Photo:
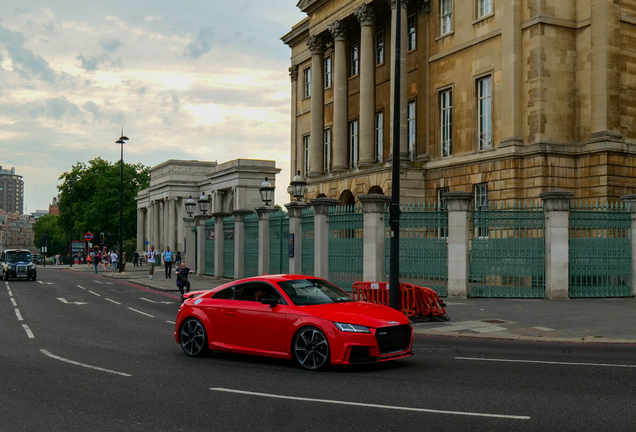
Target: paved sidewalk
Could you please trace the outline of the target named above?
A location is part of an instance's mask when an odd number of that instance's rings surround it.
[[[552,300],[496,299],[478,299],[445,299],[447,315],[451,321],[440,322],[436,321],[414,323],[415,334],[438,335],[479,338],[588,343],[625,343],[636,344],[636,299],[631,298],[611,299],[582,299],[557,301]],[[112,273],[110,269],[99,269],[99,276],[125,280],[135,284],[165,292],[178,292],[174,271],[171,279],[166,279],[163,267],[156,267],[153,279],[149,279],[148,266],[134,267],[127,263],[125,273]],[[211,277],[190,275],[192,291],[209,289],[224,284],[230,280],[221,280]],[[95,272],[85,265],[63,266],[53,266],[47,265],[45,269],[68,270],[85,273]],[[43,270],[42,266],[38,266],[38,271]]]

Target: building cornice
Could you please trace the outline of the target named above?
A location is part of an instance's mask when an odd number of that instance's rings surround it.
[[[282,37],[281,39],[284,43],[292,48],[306,41],[309,35],[310,21],[309,17],[307,17],[294,26],[291,31]]]

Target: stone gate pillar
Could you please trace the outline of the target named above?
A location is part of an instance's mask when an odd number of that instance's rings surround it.
[[[268,206],[263,206],[255,209],[258,215],[259,221],[259,248],[258,271],[258,275],[263,275],[269,273],[270,256],[269,225],[269,214],[278,210],[276,208]]]
[[[459,297],[464,298],[468,297],[470,293],[469,278],[469,219],[468,214],[473,198],[473,194],[466,192],[448,192],[444,194],[447,205],[448,213],[448,285],[447,289],[448,297]]]
[[[205,227],[206,219],[210,216],[203,214],[205,215],[197,215],[195,218],[197,222],[197,234],[196,269],[196,273],[199,277],[205,274],[205,240],[206,242],[205,233]]]
[[[544,228],[546,285],[545,298],[550,299],[569,299],[569,214],[570,202],[574,194],[566,191],[551,191],[539,195],[543,202],[545,217],[545,230]]]
[[[302,227],[301,222],[302,210],[309,207],[309,203],[296,201],[284,205],[288,209],[289,217],[289,231],[290,237],[292,234],[294,239],[293,256],[289,258],[289,274],[302,274]]]
[[[253,213],[253,210],[245,209],[240,209],[233,212],[235,219],[235,228],[234,245],[235,249],[234,266],[234,279],[240,279],[244,277],[244,264],[245,242],[245,233],[244,220],[245,216]]]
[[[212,214],[215,220],[215,254],[214,273],[215,277],[219,278],[223,277],[223,257],[224,249],[223,251],[224,235],[224,227],[223,218],[229,214],[218,211]]]
[[[632,253],[631,264],[631,285],[632,295],[636,296],[636,195],[626,195],[621,197],[621,199],[630,206],[631,214],[631,249]]]
[[[328,278],[328,263],[329,259],[328,252],[329,235],[328,216],[328,211],[330,207],[338,205],[340,203],[338,199],[322,198],[318,198],[310,201],[314,208],[314,276],[322,278]]]
[[[386,233],[385,224],[385,208],[392,198],[388,196],[377,194],[363,195],[358,197],[362,205],[364,216],[364,227],[363,236],[364,240],[363,253],[363,281],[385,281],[386,275],[384,266],[385,258],[385,249],[384,251]]]

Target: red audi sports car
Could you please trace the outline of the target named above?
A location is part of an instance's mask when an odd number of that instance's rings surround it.
[[[202,356],[210,350],[215,350],[295,360],[302,367],[309,370],[320,370],[330,365],[367,363],[399,359],[412,355],[412,329],[406,316],[396,310],[380,305],[356,301],[350,295],[324,279],[299,275],[270,275],[243,279],[229,283],[211,290],[187,294],[177,316],[174,335],[188,356]]]

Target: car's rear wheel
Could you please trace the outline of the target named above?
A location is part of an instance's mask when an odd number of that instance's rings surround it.
[[[189,318],[184,321],[181,327],[179,339],[183,350],[189,356],[195,357],[202,356],[208,353],[209,350],[207,336],[204,326],[197,318]]]
[[[322,331],[315,327],[304,327],[296,334],[293,341],[292,352],[293,357],[299,365],[308,370],[315,371],[325,369],[330,363],[330,352],[328,340]]]

